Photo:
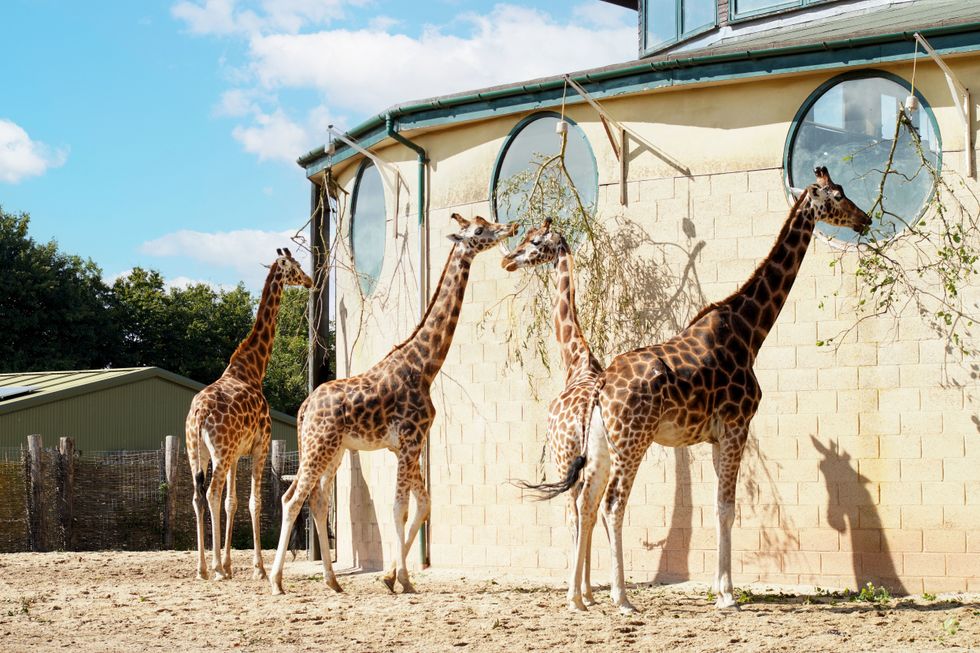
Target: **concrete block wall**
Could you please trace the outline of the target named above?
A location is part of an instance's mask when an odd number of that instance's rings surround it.
[[[913,310],[899,319],[867,319],[832,348],[816,345],[851,325],[856,280],[829,263],[840,256],[834,244],[816,236],[788,301],[754,366],[764,394],[740,473],[733,547],[735,583],[761,582],[853,588],[870,581],[898,592],[980,591],[980,428],[976,418],[980,396],[974,362],[948,354],[944,343]],[[546,454],[542,463],[547,403],[559,392],[562,378],[536,370],[534,383],[509,360],[504,324],[484,316],[515,288],[518,278],[501,270],[497,251],[481,254],[474,265],[453,345],[432,394],[439,415],[430,435],[431,561],[437,567],[562,577],[567,573],[571,537],[564,518],[564,499],[544,504],[527,500],[508,480],[557,476]],[[627,207],[621,207],[599,126],[581,118],[600,163],[599,213],[635,221],[654,239],[692,247],[699,239],[707,242],[694,264],[705,301],[720,300],[738,288],[768,252],[790,209],[777,164],[728,172],[703,171],[690,177],[631,172]],[[709,445],[675,450],[651,446],[631,494],[624,533],[627,576],[634,581],[710,580],[715,566],[715,478]],[[393,560],[392,501],[396,463],[389,452],[350,453],[338,475],[338,564],[375,569]],[[374,307],[380,327],[367,329],[355,347],[340,334],[350,373],[362,372],[412,331],[418,315],[413,274],[417,268],[415,219],[402,216],[403,240],[390,245],[382,277],[395,284],[384,306]],[[485,183],[455,184],[435,177],[431,187],[452,190],[433,197],[430,217],[432,288],[449,251],[450,213],[490,216]],[[440,160],[440,173],[473,171],[474,161],[493,160],[511,121],[468,139],[483,156],[463,148],[464,161]],[[594,536],[594,582],[608,582],[608,548],[601,527]],[[338,287],[351,316],[358,307],[350,303],[343,278]],[[683,265],[680,251],[668,250],[666,265]],[[946,168],[956,168],[956,153],[945,157]]]

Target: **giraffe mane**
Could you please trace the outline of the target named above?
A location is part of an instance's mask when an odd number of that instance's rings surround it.
[[[439,291],[443,286],[450,262],[458,247],[458,243],[454,243],[447,258],[447,262],[444,266],[438,282],[432,296],[429,301],[425,312],[410,335],[398,344],[396,344],[385,358],[389,356],[393,353],[403,348],[410,342],[411,342],[426,322],[435,304],[435,300],[439,295]]]
[[[260,300],[260,308],[263,301],[271,290],[270,288],[272,280],[279,269],[279,263],[277,258],[269,268],[269,272],[264,283],[263,289]],[[255,325],[253,320],[253,326],[249,333],[241,341],[229,359],[230,362],[235,360],[251,342],[251,337],[255,329]],[[259,317],[257,313],[256,318]]]
[[[757,279],[766,263],[771,255],[771,251],[759,264],[750,277],[733,293],[724,299],[719,301],[711,302],[699,311],[688,323],[686,328],[690,327],[711,312],[724,306],[743,293],[744,289]],[[776,241],[775,248],[782,241],[786,231],[790,228],[794,218],[802,206],[805,200],[808,196],[808,189],[805,189],[795,201]]]

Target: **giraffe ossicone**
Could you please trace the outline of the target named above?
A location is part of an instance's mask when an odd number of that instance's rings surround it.
[[[753,371],[754,360],[787,299],[818,221],[851,228],[861,234],[870,228],[871,218],[846,197],[842,188],[833,182],[826,167],[817,167],[816,180],[795,202],[771,252],[742,287],[728,298],[705,307],[683,331],[663,343],[620,354],[597,377],[590,404],[584,466],[578,500],[579,531],[568,590],[568,606],[581,610],[581,581],[589,544],[583,534],[591,532],[601,503],[612,547],[611,598],[624,614],[636,611],[625,594],[622,531],[625,509],[639,464],[651,443],[679,447],[711,442],[718,481],[716,499],[717,569],[714,581],[718,608],[736,607],[731,574],[731,531],[735,516],[735,494],[738,472],[750,424],[761,400],[761,390]],[[564,490],[573,487],[580,478],[567,478]]]
[[[480,217],[469,220],[453,213],[460,230],[448,236],[453,245],[434,294],[419,325],[410,336],[370,369],[356,376],[330,381],[317,387],[303,403],[296,418],[301,461],[295,479],[282,497],[283,511],[282,530],[270,578],[272,594],[283,594],[282,574],[290,531],[304,501],[310,496],[310,510],[316,524],[322,551],[329,551],[327,535],[328,490],[345,451],[389,449],[398,457],[394,512],[397,554],[390,570],[382,576],[386,586],[393,592],[396,579],[405,592],[413,592],[406,564],[406,555],[430,509],[429,493],[423,483],[419,457],[436,414],[429,390],[447,355],[457,323],[473,258],[516,232],[516,225],[491,223]],[[335,591],[341,591],[328,554],[323,556],[324,582]],[[409,495],[415,496],[417,509],[406,535]]]
[[[196,394],[192,400],[185,424],[186,447],[195,489],[193,500],[197,527],[198,579],[209,578],[205,552],[204,502],[207,501],[212,523],[212,571],[217,579],[231,578],[231,538],[237,503],[236,486],[237,464],[241,455],[250,454],[252,462],[250,508],[253,536],[253,578],[265,578],[261,547],[260,526],[262,473],[271,443],[271,421],[268,403],[263,393],[263,381],[271,354],[282,292],[286,286],[312,287],[312,281],[287,249],[277,249],[277,257],[267,274],[253,328],[231,356],[229,364],[219,379]],[[226,485],[226,533],[222,558],[221,519],[221,494]],[[204,488],[209,460],[214,465],[210,486]]]

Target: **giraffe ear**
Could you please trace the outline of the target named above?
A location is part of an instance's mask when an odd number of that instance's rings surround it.
[[[447,239],[455,243],[462,242],[464,239],[462,235],[453,233],[447,236]]]
[[[281,248],[277,248],[276,253],[277,251],[277,256],[282,256],[282,252]]]
[[[794,187],[790,187],[790,191],[792,195],[795,199],[799,199],[803,194],[805,192],[804,189],[802,189]]]
[[[287,248],[283,248],[283,254],[286,256],[291,258],[292,256],[290,250]]]
[[[546,232],[551,230],[550,229],[553,221],[551,217],[546,217],[544,221],[544,225],[543,226]]]

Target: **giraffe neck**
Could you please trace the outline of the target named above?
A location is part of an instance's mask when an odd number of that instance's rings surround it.
[[[595,359],[583,334],[578,321],[575,301],[574,278],[574,260],[566,241],[562,238],[560,242],[555,265],[557,290],[553,316],[556,338],[558,342],[563,364],[566,370],[566,383],[581,372],[592,367]]]
[[[787,300],[788,294],[794,283],[811,239],[815,225],[815,212],[809,205],[803,207],[799,201],[791,211],[770,253],[744,285],[730,299],[729,304],[734,314],[744,322],[748,352],[753,360],[773,326]]]
[[[282,274],[277,261],[272,266],[265,282],[253,327],[250,333],[241,343],[233,354],[225,373],[230,374],[249,382],[261,385],[265,375],[271,353],[283,288]]]
[[[403,353],[404,359],[421,367],[422,379],[426,384],[430,384],[438,373],[448,353],[457,324],[474,254],[459,245],[454,245],[451,251],[434,294],[420,323],[406,341],[397,348]]]

